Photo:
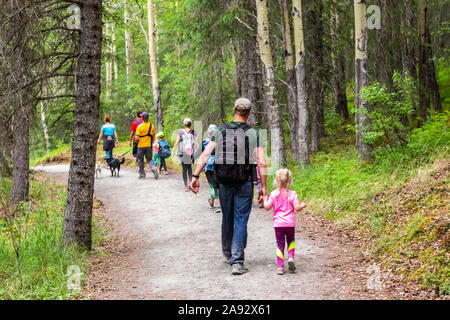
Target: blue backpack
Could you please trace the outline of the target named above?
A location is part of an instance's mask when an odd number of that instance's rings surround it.
[[[163,140],[164,141],[159,141],[160,148],[159,149],[159,154],[160,158],[165,159],[171,156],[170,146],[169,145],[167,141]]]

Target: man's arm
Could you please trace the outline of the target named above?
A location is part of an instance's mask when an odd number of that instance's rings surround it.
[[[198,176],[199,176],[201,172],[205,166],[216,146],[216,144],[214,141],[210,141],[207,145],[205,149],[200,156],[198,160],[197,166],[195,168],[193,175]],[[199,189],[199,183],[198,178],[194,177],[193,178],[191,184],[191,188],[194,193],[198,193]]]
[[[261,180],[262,188],[261,186],[260,195],[264,197],[266,195],[267,185],[267,165],[265,159],[264,151],[264,147],[261,146],[256,148],[257,164]]]

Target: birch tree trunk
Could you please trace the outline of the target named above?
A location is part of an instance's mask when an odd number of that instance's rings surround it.
[[[297,93],[298,128],[297,138],[298,148],[298,158],[303,165],[309,165],[308,127],[308,109],[307,102],[306,79],[305,50],[303,29],[302,6],[302,0],[293,0],[293,11],[294,33],[295,52],[296,60],[295,73],[296,71]]]
[[[40,105],[41,117],[41,121],[43,129],[44,137],[46,145],[46,152],[48,153],[50,149],[49,137],[47,124],[46,123],[46,111],[45,106],[43,101],[41,99]]]
[[[354,0],[355,26],[355,77],[356,81],[355,88],[355,123],[357,131],[356,136],[356,149],[358,157],[369,161],[372,157],[372,150],[371,146],[363,141],[364,135],[369,127],[369,121],[367,114],[369,111],[369,106],[367,101],[363,100],[360,95],[361,89],[368,86],[368,54],[367,47],[368,41],[366,9],[366,3],[359,0]]]
[[[287,101],[288,105],[288,114],[291,143],[292,156],[295,161],[299,161],[298,154],[297,133],[298,135],[298,112],[296,98],[296,86],[295,71],[292,41],[290,24],[289,19],[289,13],[287,4],[287,0],[280,0],[280,6],[282,10],[283,22],[283,31],[284,49],[286,69],[286,81],[288,89]]]
[[[102,38],[102,0],[85,0],[81,3],[80,50],[83,54],[78,58],[77,71],[77,78],[76,107],[74,115],[74,130],[72,148],[72,154],[69,175],[67,199],[63,227],[64,242],[69,243],[76,243],[90,250],[92,246],[92,213],[96,151],[96,147],[101,85],[101,60]]]
[[[124,30],[125,38],[125,48],[126,68],[126,72],[127,84],[131,83],[130,82],[130,77],[132,72],[131,57],[131,46],[132,48],[131,41],[132,36],[131,34],[129,22],[129,16],[127,8],[125,2],[124,7],[124,16],[125,32]]]
[[[112,68],[112,63],[110,55],[112,54],[112,50],[110,42],[109,42],[111,38],[111,30],[110,23],[105,23],[105,36],[108,41],[108,44],[105,50],[108,55],[108,59],[105,64],[106,82],[106,99],[110,101],[111,95],[112,74],[113,71]]]
[[[114,23],[112,23],[111,28],[111,35],[112,51],[113,59],[114,75],[114,79],[117,80],[118,80],[119,75],[118,70],[118,66],[116,58],[117,47],[116,44],[115,27]]]
[[[153,7],[153,0],[147,0],[148,18],[148,28],[149,46],[150,66],[152,77],[153,99],[154,108],[155,116],[155,124],[157,130],[163,130],[163,118],[161,102],[161,93],[158,75],[157,58],[156,54],[155,39],[155,19]]]
[[[258,28],[258,40],[261,58],[264,69],[265,77],[265,94],[268,111],[269,126],[271,139],[271,147],[272,165],[277,166],[277,165],[286,166],[284,138],[282,129],[280,113],[277,98],[277,93],[275,85],[275,78],[273,66],[272,53],[270,45],[269,32],[268,9],[268,0],[256,0]]]

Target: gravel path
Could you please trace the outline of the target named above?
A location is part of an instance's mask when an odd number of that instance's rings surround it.
[[[206,181],[202,181],[199,195],[184,191],[181,177],[175,174],[163,176],[157,181],[150,172],[145,180],[137,180],[137,169],[122,168],[119,178],[112,178],[103,169],[103,178],[95,180],[95,196],[101,200],[105,207],[105,214],[112,227],[112,232],[119,241],[120,250],[100,263],[98,270],[94,269],[87,283],[89,298],[94,299],[354,299],[393,298],[392,290],[367,290],[368,264],[351,243],[330,231],[329,227],[322,225],[307,214],[299,214],[296,238],[296,257],[297,273],[280,276],[276,274],[276,245],[270,212],[253,208],[248,225],[248,245],[246,251],[246,263],[250,272],[240,276],[232,276],[230,266],[225,263],[221,253],[220,238],[221,214],[210,210],[207,201],[209,190]],[[50,165],[34,168],[46,171],[48,175],[56,177],[59,182],[67,182],[68,165]]]

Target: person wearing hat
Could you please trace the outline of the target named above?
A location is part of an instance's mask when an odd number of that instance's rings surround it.
[[[264,152],[265,143],[257,129],[251,127],[246,123],[251,111],[251,101],[245,98],[238,98],[233,109],[234,121],[221,126],[214,132],[199,159],[193,175],[191,189],[195,194],[199,192],[199,175],[207,163],[212,153],[215,152],[214,174],[219,184],[219,195],[222,217],[221,235],[222,239],[222,251],[225,258],[231,265],[231,273],[236,276],[249,271],[244,265],[244,252],[247,242],[247,225],[253,202],[253,184],[257,181],[256,166],[259,170],[262,184],[259,196],[264,196],[266,192],[267,176]]]
[[[192,165],[194,162],[194,154],[196,149],[198,149],[197,134],[192,128],[192,120],[189,118],[185,118],[183,122],[184,128],[178,132],[176,142],[174,146],[174,150],[178,149],[178,155],[180,158],[182,166],[182,173],[184,184],[184,190],[189,192],[190,188],[190,184],[192,180]]]
[[[165,140],[164,133],[160,131],[157,135],[158,147],[160,158],[161,165],[160,166],[160,174],[163,170],[165,175],[169,175],[167,168],[166,162],[166,158],[170,157],[171,153],[169,144],[167,140]]]
[[[142,116],[141,118],[142,111],[138,111],[136,115],[136,119],[132,122],[130,131],[129,144],[130,147],[133,147],[132,152],[134,158],[137,159],[137,146],[138,142],[136,138],[136,130],[139,125],[142,124]]]
[[[155,127],[148,121],[149,115],[146,111],[141,114],[143,123],[139,125],[136,129],[136,138],[138,142],[137,149],[137,158],[139,166],[139,179],[144,179],[146,175],[145,168],[144,155],[156,180],[159,178],[159,173],[156,167],[152,158],[152,146],[154,138],[155,132]]]

